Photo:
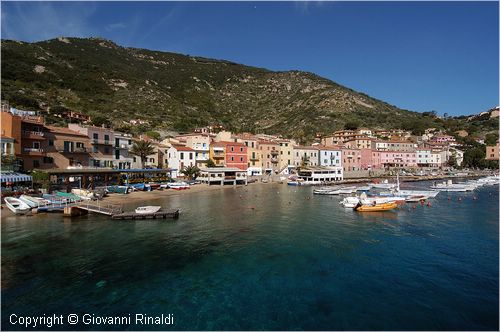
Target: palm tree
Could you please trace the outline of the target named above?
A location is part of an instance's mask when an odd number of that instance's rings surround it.
[[[151,142],[141,141],[136,141],[132,146],[129,152],[134,155],[140,157],[141,161],[141,168],[144,168],[144,164],[147,160],[147,156],[155,153],[155,148],[152,144]]]
[[[182,173],[187,176],[190,180],[194,180],[195,178],[199,176],[200,170],[197,166],[187,166],[182,169],[181,172]]]
[[[310,161],[310,158],[306,155],[304,155],[301,159],[301,167],[309,166],[308,165]]]

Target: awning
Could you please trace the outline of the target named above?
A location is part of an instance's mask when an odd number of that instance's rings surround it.
[[[0,182],[2,183],[11,182],[9,183],[32,181],[32,177],[28,175],[17,173],[0,173]]]

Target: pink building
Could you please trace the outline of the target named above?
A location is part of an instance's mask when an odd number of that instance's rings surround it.
[[[381,163],[385,168],[402,167],[417,167],[416,157],[416,153],[408,151],[409,152],[393,151],[380,151],[380,157]]]
[[[361,168],[361,150],[356,148],[354,148],[342,147],[342,162],[343,170],[345,171],[349,171],[360,170]]]
[[[439,143],[455,143],[456,141],[454,137],[447,135],[437,135],[439,136],[434,136],[431,140],[431,141]]]
[[[381,151],[376,150],[372,149],[362,149],[360,150],[361,156],[361,169],[366,170],[379,169],[383,167],[381,161]]]

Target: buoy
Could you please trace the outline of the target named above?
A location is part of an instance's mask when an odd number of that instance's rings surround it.
[[[431,203],[429,201],[427,204],[428,207],[431,207]]]
[[[473,197],[473,200],[477,200],[477,197]]]
[[[416,205],[417,207],[416,203],[415,206],[414,204],[412,208],[415,209],[416,209]]]
[[[448,197],[448,201],[452,200],[450,199],[452,198]]]
[[[461,201],[462,200],[460,196],[458,199],[458,201]]]

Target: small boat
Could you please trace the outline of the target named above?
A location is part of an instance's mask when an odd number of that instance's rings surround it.
[[[134,184],[130,185],[134,190],[143,191],[151,191],[151,186],[149,184],[141,183],[136,183],[138,184]]]
[[[332,192],[339,189],[339,187],[322,187],[314,189],[313,190],[313,194],[325,195],[329,195]]]
[[[360,200],[358,196],[348,196],[350,197],[346,197],[339,203],[346,208],[353,208],[357,206],[359,204]]]
[[[160,188],[162,186],[158,183],[156,183],[150,182],[149,185],[151,188],[151,190],[155,190]]]
[[[184,182],[171,182],[173,183],[168,183],[168,188],[170,188],[176,190],[181,190],[188,189],[190,188],[189,184],[188,184]]]
[[[126,194],[130,192],[130,187],[128,186],[124,186],[117,185],[113,186],[107,186],[106,189],[109,193],[117,193]]]
[[[350,187],[324,187],[317,189],[313,189],[313,194],[326,195],[335,195],[346,194],[350,194],[356,191],[356,187],[352,186]]]
[[[367,185],[365,186],[361,186],[356,188],[356,191],[370,191],[372,187],[371,185]]]
[[[303,181],[289,181],[288,180],[287,185],[294,186],[301,186],[303,185]]]
[[[396,188],[397,184],[393,183],[389,183],[387,179],[386,178],[383,182],[379,183],[374,183],[370,186],[372,186],[372,188],[381,189],[392,189]]]
[[[17,198],[11,197],[7,197],[3,200],[5,200],[6,205],[13,213],[18,214],[25,214],[31,210],[30,206],[21,200]]]
[[[37,208],[41,206],[44,206],[52,204],[50,200],[39,197],[34,197],[27,195],[22,195],[18,198],[32,208]]]
[[[161,208],[161,206],[142,206],[135,209],[135,212],[139,214],[149,214],[158,212]]]
[[[471,186],[464,184],[455,184],[450,180],[446,181],[448,182],[437,183],[429,188],[441,191],[454,192],[462,192],[471,191],[474,189],[473,186]]]
[[[364,212],[371,212],[386,211],[395,209],[398,205],[396,203],[392,202],[387,202],[389,203],[376,204],[370,205],[358,204],[354,209],[355,211]]]
[[[82,201],[82,197],[79,196],[72,193],[68,193],[57,191],[56,194],[56,196],[60,197],[62,202],[69,203],[77,202]]]

